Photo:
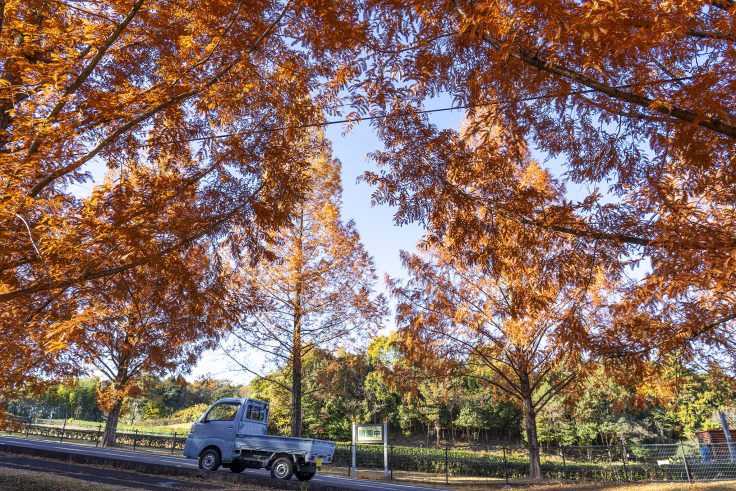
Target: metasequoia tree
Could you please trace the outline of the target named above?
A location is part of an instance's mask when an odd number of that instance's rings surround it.
[[[734,275],[736,158],[736,4],[731,0],[642,2],[630,0],[579,1],[569,0],[468,0],[413,2],[374,0],[365,2],[373,36],[366,54],[366,82],[354,89],[359,111],[375,111],[382,117],[375,121],[388,150],[376,155],[385,172],[368,176],[378,186],[376,202],[398,205],[397,221],[424,221],[433,235],[449,237],[453,244],[471,243],[478,229],[492,229],[497,219],[513,220],[530,229],[578,237],[643,266],[639,281],[621,282],[621,299],[613,328],[600,339],[613,355],[644,355],[681,349],[699,355],[734,353],[732,342],[736,305],[733,286]],[[576,199],[537,209],[519,208],[513,188],[483,193],[488,169],[473,163],[489,153],[482,145],[467,149],[459,132],[438,132],[416,110],[428,99],[445,93],[472,115],[468,132],[477,138],[500,139],[500,151],[524,142],[544,156],[558,159],[566,180],[580,189]],[[478,218],[457,227],[456,211],[474,207]],[[478,248],[467,257],[476,260],[486,253]],[[496,136],[487,130],[500,125],[506,131]]]
[[[243,265],[247,296],[256,304],[256,312],[247,316],[233,333],[243,348],[261,350],[277,367],[285,367],[289,373],[289,384],[271,378],[266,378],[291,394],[291,435],[301,437],[303,385],[303,358],[314,349],[331,349],[366,340],[381,323],[386,311],[383,297],[374,295],[376,276],[373,261],[364,248],[353,221],[343,222],[340,213],[341,200],[340,163],[332,158],[326,142],[320,136],[310,152],[314,156],[302,180],[309,185],[303,199],[294,203],[291,223],[273,232],[272,242],[278,243],[271,250],[275,257],[274,261],[262,261],[253,266]],[[244,369],[261,376],[245,358],[230,355]]]
[[[207,250],[194,250],[184,257],[166,261],[167,273],[181,272],[179,284],[170,283],[166,274],[146,268],[122,273],[99,282],[99,293],[95,298],[85,299],[84,320],[77,319],[75,328],[76,340],[70,349],[71,353],[87,363],[104,377],[98,394],[100,406],[107,413],[102,446],[115,446],[117,426],[124,398],[135,394],[143,374],[162,375],[166,373],[184,371],[194,364],[203,349],[215,347],[214,340],[228,317],[222,310],[228,308],[223,302],[229,298],[225,283],[216,271],[209,269]],[[187,275],[187,271],[197,271],[192,275]]]
[[[64,300],[75,309],[72,317],[55,323],[52,330],[66,346],[59,348],[70,365],[74,364],[80,369],[88,368],[100,373],[104,381],[99,392],[100,407],[107,412],[103,446],[115,446],[116,430],[124,398],[135,393],[143,374],[159,375],[184,371],[195,363],[199,354],[204,348],[213,347],[219,335],[243,313],[248,306],[232,295],[238,288],[228,264],[220,260],[215,245],[207,242],[197,242],[191,246],[166,255],[159,261],[91,281],[90,287]],[[110,201],[108,186],[115,186],[114,194],[133,194],[158,179],[148,167],[139,166],[124,177],[114,172],[109,175],[104,184],[97,186],[85,203],[80,219],[91,229],[99,228],[102,222],[113,221],[116,214],[130,212],[126,198],[120,197],[120,202]],[[123,233],[98,239],[99,253],[117,254],[125,246],[125,240],[136,240]],[[179,220],[188,220],[189,201],[195,200],[195,193],[181,195],[177,207]]]
[[[103,2],[51,2],[44,0],[7,0],[0,3],[0,336],[0,392],[14,391],[30,379],[61,367],[53,365],[68,344],[77,313],[73,299],[87,297],[101,279],[149,265],[166,276],[166,255],[182,254],[238,226],[238,246],[255,256],[267,230],[284,224],[291,212],[287,204],[301,193],[300,175],[306,163],[290,143],[302,137],[306,126],[322,117],[309,96],[321,81],[327,99],[336,89],[330,85],[344,52],[349,52],[358,29],[353,5],[289,0],[114,0]],[[90,181],[90,171],[105,165],[119,170],[120,179],[94,198],[112,208],[110,219],[92,224],[82,218],[89,199],[72,186]],[[125,176],[143,165],[154,170],[143,186],[123,190]]]
[[[600,327],[601,292],[608,274],[606,259],[590,253],[584,242],[572,237],[533,230],[506,218],[495,218],[496,234],[478,237],[481,242],[475,246],[493,250],[492,255],[480,266],[440,244],[429,244],[423,254],[402,253],[402,261],[410,277],[405,284],[393,280],[390,287],[398,301],[397,322],[418,362],[441,359],[440,370],[481,379],[518,403],[522,409],[530,459],[530,479],[541,479],[541,472],[536,416],[555,395],[563,391],[576,379],[590,351],[589,346]],[[533,161],[517,169],[517,185],[526,196],[529,206],[560,199],[561,190]]]

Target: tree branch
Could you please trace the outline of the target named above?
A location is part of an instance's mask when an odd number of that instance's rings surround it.
[[[522,49],[515,49],[511,48],[503,51],[509,56],[539,70],[588,87],[612,98],[634,104],[665,115],[706,128],[733,139],[736,139],[736,126],[714,118],[710,118],[683,108],[661,103],[648,97],[623,90],[600,82],[582,73],[539,57],[536,53],[532,54]],[[482,39],[496,49],[502,49],[502,41],[483,31]],[[457,10],[465,21],[474,25],[472,20],[465,11],[460,0],[456,0]]]
[[[60,113],[68,102],[68,98],[76,92],[86,81],[106,54],[109,49],[115,42],[133,19],[137,15],[145,0],[136,0],[130,11],[123,20],[104,41],[90,61],[83,69],[73,83],[68,86],[64,91],[60,99],[47,116],[46,121],[53,121]],[[35,138],[31,144],[27,154],[26,159],[32,156],[38,149],[41,143],[40,139]]]
[[[86,270],[76,278],[49,282],[48,284],[39,283],[28,287],[0,294],[0,303],[40,292],[60,288],[67,288],[76,284],[83,283],[108,276],[116,274],[142,266],[190,244],[195,241],[215,231],[222,225],[234,217],[240,212],[241,206],[237,206],[221,218],[210,223],[202,230],[171,245],[155,253],[144,257],[115,267],[96,270]],[[259,193],[263,183],[247,198],[251,199]]]
[[[186,100],[199,94],[206,89],[219,82],[243,57],[239,55],[223,67],[219,72],[197,89],[190,90],[156,105],[143,113],[117,128],[80,159],[52,172],[33,186],[28,195],[33,198],[37,197],[47,186],[57,179],[78,169],[93,158],[121,135],[161,111],[177,103]],[[252,54],[263,42],[285,15],[293,0],[289,0],[279,15],[267,27],[249,48],[248,54]],[[138,0],[136,5],[142,4],[144,0]]]

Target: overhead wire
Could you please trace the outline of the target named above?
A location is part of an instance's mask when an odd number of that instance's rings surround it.
[[[484,103],[480,103],[429,109],[417,109],[403,113],[397,113],[375,114],[366,116],[354,117],[310,123],[287,125],[268,128],[246,130],[206,136],[165,141],[145,144],[148,146],[155,145],[171,145],[179,143],[200,142],[234,137],[238,136],[270,133],[294,129],[319,128],[339,124],[355,123],[416,115],[423,115],[436,113],[502,105],[571,96],[599,92],[595,89],[584,89],[559,93],[549,93],[532,96],[491,101]],[[661,79],[645,82],[617,85],[612,88],[620,89],[678,82],[695,78],[695,76],[685,76],[675,78]]]

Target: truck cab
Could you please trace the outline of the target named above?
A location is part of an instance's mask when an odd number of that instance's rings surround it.
[[[283,437],[266,434],[269,408],[268,402],[247,398],[228,398],[218,400],[208,408],[192,426],[184,448],[184,455],[189,458],[198,458],[200,468],[211,471],[217,470],[221,466],[227,467],[233,472],[241,472],[248,468],[265,468],[271,471],[272,478],[290,479],[294,475],[302,481],[311,479],[322,464],[331,462],[334,453],[335,443],[313,439]]]

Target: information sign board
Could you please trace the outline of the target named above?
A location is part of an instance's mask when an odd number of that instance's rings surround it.
[[[380,444],[384,443],[384,424],[357,424],[357,443],[373,443]]]

